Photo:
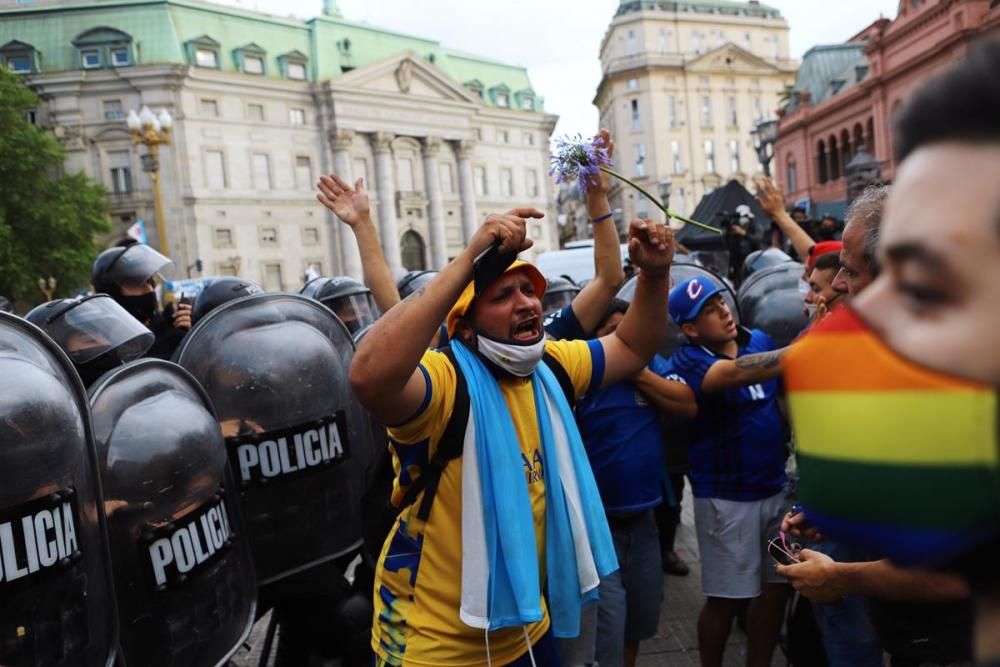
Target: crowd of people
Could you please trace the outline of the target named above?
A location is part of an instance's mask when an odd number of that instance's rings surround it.
[[[996,388],[1000,381],[1000,194],[1000,43],[983,43],[954,69],[923,85],[895,119],[894,147],[900,162],[891,185],[872,185],[852,201],[842,224],[828,216],[813,224],[802,209],[789,209],[777,184],[757,178],[758,201],[774,223],[773,242],[802,260],[803,307],[810,323],[794,343],[780,348],[765,331],[742,327],[722,281],[705,274],[674,281],[670,268],[683,259],[668,225],[635,219],[627,231],[630,272],[636,273],[630,301],[617,298],[625,276],[604,173],[593,176],[585,198],[594,236],[594,279],[546,313],[542,301],[552,282],[517,255],[533,246],[526,229],[544,213],[527,207],[489,215],[461,253],[439,271],[409,275],[399,285],[384,261],[363,179],[351,184],[334,174],[320,178],[318,200],[353,230],[362,258],[363,280],[321,277],[306,284],[301,293],[330,307],[358,343],[348,376],[354,396],[387,434],[391,462],[388,523],[371,545],[371,659],[375,665],[634,666],[641,642],[658,633],[665,573],[685,577],[691,570],[673,548],[686,479],[693,504],[704,603],[696,623],[701,665],[720,666],[734,624],[745,628],[748,666],[770,665],[785,623],[796,592],[806,599],[820,642],[789,658],[796,664],[895,665],[999,664],[1000,658],[1000,484]],[[109,369],[145,355],[169,359],[188,330],[217,306],[261,291],[254,283],[236,278],[217,280],[191,302],[158,309],[155,280],[171,261],[148,246],[127,242],[103,252],[94,263],[92,296],[46,303],[26,315],[65,349],[88,386]],[[686,465],[680,473],[666,461],[680,439],[675,424],[683,424]],[[658,354],[671,321],[684,339],[669,355]],[[603,130],[598,139],[612,154],[614,140]]]

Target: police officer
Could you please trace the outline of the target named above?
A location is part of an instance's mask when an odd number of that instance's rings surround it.
[[[306,284],[299,293],[319,301],[332,310],[337,317],[345,324],[352,335],[374,323],[380,314],[371,291],[358,280],[345,276],[319,277]]]
[[[48,302],[36,307],[26,315],[25,319],[39,327],[68,354],[85,386],[89,386],[107,371],[144,355],[154,343],[154,334],[110,297],[104,294],[95,294],[73,299],[61,299]]]
[[[250,281],[234,277],[223,277],[214,280],[201,291],[195,299],[191,312],[191,324],[194,325],[212,310],[231,300],[259,293],[263,291],[259,285]]]
[[[101,253],[93,264],[91,282],[96,292],[108,294],[136,319],[151,330],[156,340],[146,355],[169,360],[175,349],[191,325],[191,306],[183,303],[160,311],[155,288],[155,277],[173,270],[175,263],[146,244],[134,243],[129,245],[112,248]]]

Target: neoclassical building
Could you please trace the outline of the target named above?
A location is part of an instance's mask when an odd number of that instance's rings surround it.
[[[671,208],[689,215],[704,195],[734,178],[743,182],[760,168],[750,133],[756,122],[774,116],[784,90],[795,81],[796,63],[788,57],[788,25],[778,10],[756,1],[712,0],[622,0],[599,48],[603,75],[594,100],[602,126],[611,129],[616,140],[617,168],[657,196],[669,187]],[[621,221],[658,211],[630,188],[612,190],[613,207],[622,211]]]
[[[486,213],[525,204],[551,212],[547,219],[531,226],[536,252],[556,246],[554,195],[547,175],[549,138],[557,118],[544,112],[543,100],[532,87],[525,69],[450,50],[437,42],[344,19],[329,0],[322,15],[303,22],[196,0],[37,0],[31,4],[0,0],[0,62],[20,73],[42,100],[32,118],[64,142],[67,170],[83,170],[108,187],[113,221],[119,234],[138,219],[145,220],[151,243],[156,244],[152,186],[141,165],[142,146],[133,149],[124,119],[130,108],[167,109],[175,119],[171,140],[160,152],[161,187],[170,253],[184,276],[200,258],[206,275],[237,274],[260,282],[266,289],[297,289],[308,265],[328,274],[361,275],[360,259],[351,232],[315,201],[314,184],[320,174],[334,171],[346,179],[365,178],[388,264],[394,269],[439,268],[461,250]]]
[[[842,219],[849,205],[846,169],[861,147],[879,162],[883,181],[894,179],[895,165],[891,126],[892,116],[925,80],[962,58],[975,39],[1000,34],[1000,3],[996,0],[900,0],[895,19],[880,18],[843,44],[816,45],[805,54],[792,95],[780,113],[779,136],[776,146],[776,173],[781,179],[788,200],[807,207],[815,218],[828,213]]]

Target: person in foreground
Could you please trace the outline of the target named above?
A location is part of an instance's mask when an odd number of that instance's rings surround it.
[[[475,259],[496,244],[499,253],[515,253],[531,248],[524,219],[544,216],[536,209],[516,209],[504,215],[490,215],[464,251],[423,288],[385,314],[360,344],[348,374],[357,397],[376,418],[387,424],[398,473],[392,500],[400,502],[414,479],[435,457],[460,391],[467,391],[470,407],[461,456],[444,462],[439,479],[402,510],[382,549],[377,568],[372,646],[378,664],[451,666],[494,665],[560,665],[554,637],[572,637],[579,631],[580,605],[595,599],[599,579],[618,568],[600,498],[569,406],[553,367],[557,367],[577,399],[589,390],[622,381],[640,371],[653,356],[667,322],[666,303],[674,239],[668,228],[645,221],[633,221],[629,231],[629,255],[641,272],[633,305],[615,333],[593,341],[547,341],[543,333],[541,301],[546,281],[532,265],[517,261],[488,285],[471,282]],[[426,349],[442,320],[447,322],[452,345],[448,354]],[[430,488],[436,498],[428,515],[417,509]]]
[[[695,522],[702,563],[702,589],[707,598],[698,618],[698,642],[702,666],[711,667],[722,664],[725,645],[735,618],[749,604],[747,622],[748,666],[769,665],[777,641],[788,588],[771,568],[765,543],[777,533],[785,503],[786,430],[777,406],[779,360],[788,348],[776,349],[775,343],[761,330],[740,330],[719,286],[705,277],[694,277],[672,288],[669,300],[670,315],[689,340],[670,357],[675,371],[695,393],[698,412],[689,429],[689,477],[694,497]]]
[[[859,296],[812,331],[784,361],[792,416],[799,438],[800,487],[806,512],[785,527],[799,531],[808,529],[887,557],[905,568],[934,567],[934,575],[906,569],[913,581],[870,576],[805,552],[806,563],[782,570],[812,569],[818,573],[809,587],[839,594],[879,585],[887,596],[927,588],[931,578],[946,579],[946,572],[962,576],[976,601],[975,660],[984,665],[1000,664],[1000,515],[997,412],[1000,365],[1000,193],[996,186],[1000,177],[1000,42],[994,39],[974,47],[964,62],[920,88],[895,119],[895,142],[899,164],[876,251],[884,269]],[[812,407],[835,396],[840,411],[825,414]],[[849,431],[841,426],[844,414],[855,416]],[[837,371],[830,375],[815,372],[819,363]]]

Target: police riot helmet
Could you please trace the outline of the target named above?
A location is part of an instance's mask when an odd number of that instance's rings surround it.
[[[4,391],[0,392],[0,554],[0,629],[0,664],[21,667],[40,667],[44,665],[110,666],[115,659],[116,621],[104,511],[89,411],[83,387],[65,353],[45,334],[26,320],[0,312],[0,370]]]
[[[745,259],[742,267],[743,275],[744,281],[753,273],[784,262],[792,261],[792,259],[788,254],[777,248],[770,247],[754,251],[748,254]]]
[[[317,300],[332,310],[348,328],[352,335],[370,325],[379,317],[380,313],[370,290],[361,282],[353,278],[345,276],[319,277],[307,283],[299,292],[304,296]]]
[[[262,292],[262,288],[254,282],[235,277],[222,277],[211,281],[197,296],[194,301],[191,314],[192,324],[196,323],[213,309],[231,300]]]
[[[439,272],[437,271],[416,270],[407,272],[397,283],[397,288],[400,298],[403,299],[418,291],[436,277]]]
[[[116,247],[103,251],[96,259],[92,267],[91,283],[96,291],[116,296],[121,294],[121,287],[140,287],[158,274],[165,276],[171,275],[175,267],[174,262],[146,244],[136,243],[123,247]]]
[[[561,310],[572,302],[573,298],[579,293],[580,289],[572,280],[567,277],[557,277],[553,278],[548,278],[546,291],[542,298],[542,304],[543,314],[547,314]]]
[[[96,294],[72,299],[54,300],[38,306],[24,317],[47,333],[70,358],[87,386],[105,371],[138,358],[151,347],[155,339],[154,334],[107,294]]]

